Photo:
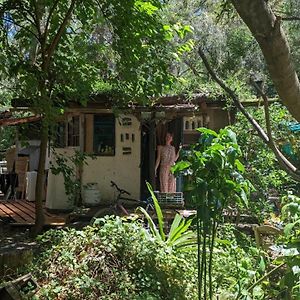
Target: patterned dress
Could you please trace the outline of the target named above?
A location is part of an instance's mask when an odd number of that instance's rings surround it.
[[[160,192],[167,192],[171,193],[176,192],[176,183],[175,178],[171,172],[170,173],[171,166],[175,164],[176,158],[175,147],[171,145],[167,145],[163,146],[160,146],[160,171],[159,175],[160,183]]]

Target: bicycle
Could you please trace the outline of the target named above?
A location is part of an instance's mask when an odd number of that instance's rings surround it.
[[[147,198],[146,201],[143,201],[132,198],[127,197],[123,196],[126,195],[131,196],[130,192],[127,191],[118,187],[118,186],[115,182],[111,181],[111,186],[115,188],[118,193],[114,206],[115,211],[121,210],[125,215],[130,215],[124,206],[135,207],[140,206],[145,207],[146,212],[150,209],[154,210],[153,206],[153,202],[151,197]]]

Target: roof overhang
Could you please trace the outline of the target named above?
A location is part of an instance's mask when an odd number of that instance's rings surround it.
[[[17,125],[34,122],[39,121],[41,118],[41,116],[27,116],[29,117],[13,118],[12,117],[0,119],[0,126],[10,126]]]

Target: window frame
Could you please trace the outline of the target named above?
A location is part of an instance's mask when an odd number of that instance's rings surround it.
[[[116,119],[114,114],[112,113],[97,113],[93,115],[93,154],[97,156],[106,156],[111,157],[116,156]],[[97,118],[111,118],[112,124],[110,125],[112,130],[108,131],[112,134],[111,140],[112,142],[112,146],[109,146],[107,145],[105,146],[112,147],[112,151],[108,153],[95,151],[97,146],[96,145],[96,137],[95,139],[96,134],[95,129],[96,131],[96,126]]]
[[[80,147],[80,115],[73,115],[69,117],[68,116],[67,125],[66,123],[67,130],[66,139],[67,139],[66,143],[66,147]],[[78,125],[78,129],[74,126],[77,125]],[[79,120],[75,122],[75,119],[77,119]]]

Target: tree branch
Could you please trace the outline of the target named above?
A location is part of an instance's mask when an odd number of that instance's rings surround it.
[[[274,13],[282,19],[280,20],[289,21],[298,21],[300,20],[300,16],[290,15],[288,15],[286,11],[276,9],[275,11],[274,9]]]
[[[253,36],[257,42],[264,56],[267,67],[277,92],[281,100],[295,119],[300,122],[300,84],[292,57],[288,41],[281,24],[281,18],[274,13],[270,4],[271,1],[261,0],[230,0],[239,15],[250,30]]]
[[[200,76],[201,72],[203,74],[202,72],[198,71],[194,65],[192,65],[192,63],[187,60],[182,61],[189,67],[195,76]]]
[[[269,107],[269,101],[267,96],[266,95],[257,84],[253,81],[251,81],[253,85],[258,92],[262,97],[264,102],[264,108],[266,124],[267,134],[269,138],[269,145],[270,147],[273,151],[279,163],[283,169],[293,176],[294,172],[295,173],[299,174],[299,170],[286,158],[278,148],[275,143],[272,136],[272,132],[271,125]],[[297,175],[298,179],[294,178],[297,180],[300,180],[300,175]],[[292,172],[293,174],[290,173]]]
[[[59,0],[56,0],[50,10],[46,21],[44,34],[45,36],[45,40],[47,37],[48,32],[49,28],[49,25],[50,21],[55,9],[57,6],[59,2]]]
[[[43,67],[46,68],[47,68],[50,62],[52,56],[55,50],[64,31],[69,21],[77,0],[72,0],[72,1],[68,10],[57,32],[55,36],[52,41],[47,50],[47,55],[46,60]]]
[[[286,17],[281,17],[281,20],[286,21],[300,21],[300,17],[296,16],[284,16]]]
[[[257,131],[259,135],[263,140],[265,143],[269,143],[269,139],[267,135],[261,127],[257,122],[246,110],[242,104],[233,90],[226,86],[224,82],[220,80],[216,74],[212,69],[204,53],[200,47],[199,46],[198,51],[198,52],[208,72],[214,81],[217,82],[230,97],[233,101],[235,105],[243,114],[247,119],[253,126]]]
[[[31,30],[28,28],[27,27],[15,22],[15,21],[5,17],[2,17],[2,20],[6,22],[8,22],[13,25],[14,25],[23,29],[31,34],[39,41],[39,37]]]
[[[35,0],[33,2],[34,10],[34,14],[35,14],[34,18],[33,18],[35,22],[35,26],[36,26],[39,37],[39,39],[42,45],[43,40],[42,35],[40,23],[40,18],[38,8],[38,6]]]
[[[233,101],[236,106],[242,113],[257,131],[259,135],[265,143],[272,151],[276,157],[280,165],[291,177],[297,181],[300,181],[300,176],[299,171],[281,152],[274,143],[271,132],[270,117],[268,107],[268,99],[265,94],[261,91],[257,85],[256,86],[260,91],[261,95],[265,95],[263,97],[264,102],[266,122],[267,128],[267,134],[264,130],[257,122],[245,109],[241,103],[238,97],[233,90],[228,87],[217,75],[211,67],[204,53],[199,46],[198,52],[207,70],[214,81],[221,86],[221,87],[230,97]]]

